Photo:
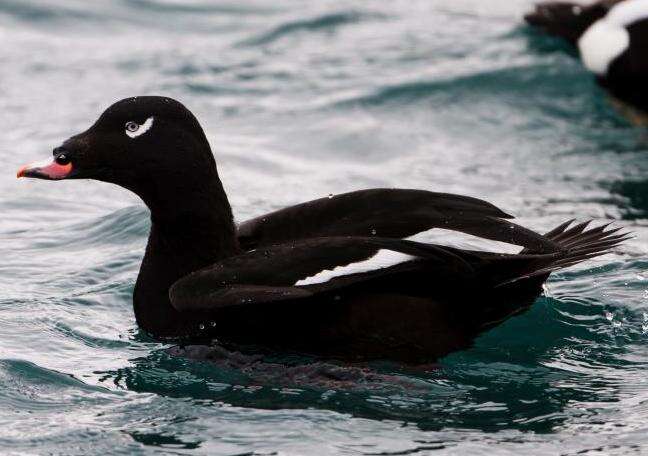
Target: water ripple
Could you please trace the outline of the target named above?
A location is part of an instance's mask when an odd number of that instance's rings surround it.
[[[323,15],[309,19],[300,19],[278,25],[273,29],[269,31],[247,39],[238,44],[241,46],[258,46],[270,44],[285,37],[301,32],[330,32],[343,25],[353,24],[364,20],[377,19],[382,17],[380,15],[364,13],[356,11],[348,11],[344,12],[336,12]]]

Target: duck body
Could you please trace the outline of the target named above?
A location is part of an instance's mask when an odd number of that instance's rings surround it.
[[[498,289],[443,274],[422,262],[385,271],[383,277],[367,278],[363,281],[334,290],[324,290],[312,296],[294,299],[270,306],[263,303],[238,306],[205,315],[204,325],[209,339],[214,338],[242,351],[257,351],[267,349],[278,352],[300,353],[322,357],[358,361],[377,359],[389,359],[415,364],[431,362],[455,351],[469,347],[476,336],[509,317],[528,308],[540,294],[544,278],[537,278]]]
[[[648,77],[648,0],[603,0],[588,4],[565,2],[546,2],[538,4],[535,10],[525,16],[525,20],[531,25],[539,28],[551,35],[563,38],[578,48],[581,59],[586,68],[594,74],[598,83],[611,93],[613,97],[646,114],[648,113],[648,89],[645,83]]]
[[[236,225],[207,141],[195,117],[179,102],[165,97],[137,97],[119,101],[108,109],[90,129],[71,138],[54,150],[52,163],[23,167],[18,176],[56,180],[86,177],[115,183],[138,194],[151,210],[151,231],[134,292],[133,305],[138,325],[154,337],[191,343],[217,341],[243,349],[268,349],[355,360],[390,359],[413,363],[429,362],[470,345],[478,334],[527,309],[541,292],[542,285],[551,272],[605,253],[627,237],[616,230],[567,222],[544,236],[510,221],[512,217],[484,200],[458,195],[406,189],[375,189],[358,191],[298,204]],[[438,227],[523,247],[519,254],[471,251],[407,240],[412,235]]]
[[[260,348],[353,360],[394,359],[410,363],[425,363],[470,346],[476,336],[530,307],[539,295],[550,271],[597,254],[622,239],[602,230],[586,231],[583,224],[570,228],[565,224],[545,238],[507,221],[484,218],[481,225],[472,225],[476,213],[446,214],[439,224],[468,232],[480,231],[485,236],[527,245],[551,253],[511,255],[463,250],[400,239],[403,227],[392,227],[382,215],[375,223],[359,214],[356,236],[348,235],[349,225],[339,224],[345,235],[319,236],[336,228],[330,225],[320,224],[311,237],[297,227],[316,229],[307,221],[298,226],[287,213],[291,209],[242,224],[239,228],[240,245],[254,243],[253,249],[181,278],[170,287],[172,305],[193,318],[176,336],[191,334],[228,343],[243,351]],[[447,197],[436,193],[396,189],[375,189],[337,196],[346,204],[351,200],[385,201],[384,195],[394,195],[399,200],[411,193],[425,193],[431,199]],[[397,237],[380,237],[377,230],[368,230],[365,225],[380,225],[381,219],[386,233]],[[313,202],[314,210],[320,202],[327,206],[325,213],[337,204],[329,198]],[[286,222],[285,230],[270,231],[262,228],[282,226],[282,220]],[[401,210],[401,221],[407,221],[407,210]],[[366,231],[377,232],[370,237],[362,234]],[[350,224],[354,224],[350,217],[341,217]],[[560,236],[565,238],[567,245],[561,245]],[[405,232],[409,233],[414,226],[408,225]],[[217,291],[213,284],[222,284]]]

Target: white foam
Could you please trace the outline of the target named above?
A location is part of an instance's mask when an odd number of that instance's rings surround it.
[[[584,65],[591,71],[602,76],[606,74],[611,63],[625,51],[630,46],[630,36],[626,27],[638,21],[648,18],[648,0],[627,0],[614,6],[606,16],[593,24],[579,39],[578,45]]]
[[[146,119],[146,121],[142,124],[141,124],[137,130],[133,131],[126,130],[125,132],[129,137],[134,138],[139,136],[145,133],[152,127],[154,119],[154,117],[150,117]]]
[[[319,273],[296,282],[295,286],[327,282],[333,278],[358,273],[379,270],[411,260],[417,257],[398,252],[382,249],[377,252],[374,256],[366,260],[344,266],[340,266],[330,270],[324,270]]]

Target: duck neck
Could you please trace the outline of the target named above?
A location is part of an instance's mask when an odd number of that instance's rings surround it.
[[[182,186],[169,185],[141,194],[151,213],[151,228],[145,254],[136,283],[133,300],[136,319],[141,328],[156,337],[173,337],[191,334],[197,316],[183,314],[175,310],[170,303],[168,290],[175,281],[186,275],[240,252],[230,205],[218,176],[214,173],[207,187],[203,184],[192,189],[192,184],[184,182]]]

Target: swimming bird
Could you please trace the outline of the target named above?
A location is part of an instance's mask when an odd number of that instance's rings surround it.
[[[648,114],[648,89],[646,85],[648,76],[648,0],[603,0],[587,5],[569,2],[547,2],[537,5],[535,11],[525,16],[527,22],[542,29],[548,33],[565,39],[578,48],[581,59],[586,68],[596,76],[597,82],[611,93],[613,97],[638,109],[642,115]]]
[[[544,236],[512,222],[511,216],[484,200],[465,196],[411,189],[370,189],[329,196],[268,213],[236,225],[206,136],[194,115],[178,101],[165,97],[147,96],[124,99],[110,106],[88,130],[71,137],[53,150],[53,160],[20,168],[17,176],[52,180],[93,179],[116,184],[137,194],[150,209],[151,230],[132,298],[137,325],[156,338],[179,340],[188,343],[217,339],[222,345],[252,350],[275,350],[351,360],[390,359],[411,363],[431,362],[453,351],[468,347],[477,335],[531,306],[551,272],[605,253],[628,237],[616,229],[565,222]],[[524,247],[519,254],[473,251],[404,239],[434,228],[442,228]]]

